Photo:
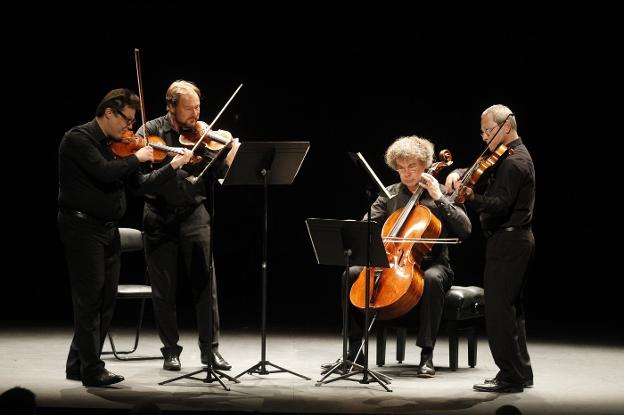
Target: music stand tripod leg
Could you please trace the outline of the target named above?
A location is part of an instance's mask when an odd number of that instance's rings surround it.
[[[365,356],[363,368],[356,371],[362,373],[363,377],[360,383],[369,384],[368,376],[381,385],[386,391],[391,392],[392,390],[386,386],[386,382],[382,380],[368,368],[368,360],[369,356],[368,349],[369,332],[370,328],[369,323],[370,301],[370,285],[372,269],[371,266],[371,254],[370,256],[372,238],[371,235],[371,223],[373,196],[373,191],[369,188],[367,191],[367,195],[369,200],[368,206],[369,206],[367,218],[367,269],[365,283],[365,306],[364,310],[365,316],[363,347]],[[375,319],[373,318],[373,323]]]
[[[368,369],[370,373],[374,374],[379,378],[383,380],[387,384],[391,383],[392,378],[384,374],[374,370]],[[377,314],[375,314],[372,319],[368,329],[369,334],[377,318]],[[358,351],[356,355],[355,360],[356,361],[362,351],[362,350],[364,346],[364,340],[362,340],[362,342]]]
[[[341,379],[345,379],[351,376],[349,372],[354,367],[355,363],[348,360],[348,354],[347,350],[348,346],[348,308],[349,300],[348,296],[349,290],[349,281],[350,257],[352,253],[351,249],[347,248],[344,252],[345,258],[345,270],[342,277],[342,305],[343,323],[342,356],[336,364],[326,371],[322,373],[323,377],[316,382],[315,386],[320,386],[325,383],[329,383]],[[324,380],[326,379],[340,368],[342,368],[341,376],[337,378],[328,381]]]

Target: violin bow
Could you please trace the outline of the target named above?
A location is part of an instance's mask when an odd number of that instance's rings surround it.
[[[140,103],[140,108],[142,120],[142,123],[144,130],[143,132],[146,139],[148,135],[146,129],[146,124],[147,120],[144,102],[144,96],[143,92],[142,79],[140,59],[140,52],[138,48],[135,48],[134,51],[136,72],[137,74],[138,88]]]
[[[240,89],[242,88],[243,84],[241,83],[237,89],[234,92],[229,99],[224,105],[220,111],[210,124],[209,124],[207,129],[206,130],[198,140],[190,151],[194,152],[202,141],[205,136],[212,128],[212,127],[216,122],[233,99],[237,94]]]
[[[204,137],[208,133],[224,111],[228,106],[233,99],[241,88],[243,86],[242,82],[229,99],[224,105],[212,122],[197,141],[193,147],[191,151],[194,152],[198,146],[202,141]],[[190,176],[186,178],[187,180],[193,184],[197,183],[197,182],[219,157],[219,156],[224,149],[229,148],[226,144],[219,152],[205,167],[198,176]]]

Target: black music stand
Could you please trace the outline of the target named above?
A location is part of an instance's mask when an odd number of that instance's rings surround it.
[[[390,194],[374,172],[361,153],[348,153],[353,162],[363,170],[367,179],[366,191],[368,202],[367,225],[368,223],[367,238],[368,247],[367,250],[367,266],[365,294],[365,307],[364,312],[365,316],[363,329],[364,333],[363,343],[365,357],[362,383],[369,383],[367,375],[370,375],[388,391],[391,391],[375,374],[368,369],[368,363],[369,355],[368,351],[369,335],[370,326],[369,325],[369,309],[371,270],[371,258],[370,256],[372,241],[371,223],[372,207],[376,194],[382,195],[389,199],[395,196]]]
[[[208,345],[212,350],[213,336],[212,284],[214,271],[213,256],[213,247],[215,223],[214,193],[214,187],[215,177],[208,176],[209,183],[210,209],[211,226],[210,227],[210,242],[208,252],[208,281],[206,289],[208,290],[208,306],[209,310],[208,323],[209,328],[208,333]],[[207,364],[202,369],[183,375],[158,383],[160,386],[183,378],[187,378],[196,380],[200,380],[206,383],[211,383],[217,380],[224,389],[230,391],[230,388],[226,386],[220,378],[224,377],[236,383],[241,383],[238,379],[232,377],[218,370],[213,368],[214,356],[211,349]],[[199,177],[215,165],[225,157],[225,152],[221,152],[212,160],[207,165],[202,172]],[[206,372],[206,377],[202,379],[193,376],[202,372]],[[198,177],[190,181],[194,184],[198,182]]]
[[[322,378],[316,382],[316,386],[342,379],[346,379],[360,373],[365,373],[377,380],[385,377],[349,360],[347,356],[348,327],[349,289],[349,267],[354,265],[382,267],[389,268],[386,252],[381,239],[381,227],[375,222],[370,223],[373,236],[370,247],[370,262],[368,258],[369,246],[368,241],[369,223],[350,220],[318,219],[311,218],[306,220],[307,227],[318,263],[322,265],[345,265],[345,270],[342,277],[343,346],[342,351],[342,359],[326,372]],[[330,375],[342,368],[342,374],[337,378],[326,380]],[[388,389],[384,384],[380,382],[384,388]]]
[[[268,185],[289,185],[293,182],[309,149],[309,142],[246,142],[241,144],[222,184],[227,185],[262,185],[264,193],[264,217],[262,251],[262,294],[261,327],[261,360],[251,367],[238,374],[235,379],[246,373],[263,375],[274,373],[287,372],[310,381],[310,378],[276,365],[266,360],[266,316],[267,294],[267,245],[268,223]],[[266,370],[267,365],[279,369],[271,371]]]

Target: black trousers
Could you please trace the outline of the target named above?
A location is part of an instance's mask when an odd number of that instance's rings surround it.
[[[59,213],[57,219],[60,236],[63,243],[69,274],[74,314],[74,333],[66,364],[66,373],[79,373],[84,377],[95,375],[104,368],[104,363],[100,358],[102,348],[113,316],[120,270],[120,245],[118,229],[90,223],[71,215]]]
[[[177,289],[180,273],[185,276],[190,284],[195,309],[199,335],[199,346],[202,351],[210,351],[209,335],[212,328],[212,348],[218,347],[219,337],[219,318],[215,272],[212,276],[212,310],[209,306],[208,279],[209,270],[208,261],[210,245],[210,220],[209,215],[203,204],[189,209],[156,210],[147,204],[144,211],[145,253],[148,271],[152,287],[155,318],[160,338],[164,346],[161,350],[164,355],[172,354],[179,355],[183,348],[178,344],[179,336],[176,307]],[[209,326],[209,314],[211,310],[213,314],[213,327]]]
[[[452,271],[449,267],[440,264],[436,264],[427,267],[423,275],[424,283],[424,288],[422,296],[417,305],[411,312],[417,314],[418,322],[417,345],[422,348],[434,348],[444,309],[444,302],[446,293],[452,285],[454,275]],[[349,313],[349,329],[348,333],[350,346],[356,342],[358,348],[363,332],[362,330],[364,314],[360,311],[351,306]],[[349,274],[350,281],[354,282],[363,268],[359,267],[350,267]]]
[[[528,230],[500,231],[492,235],[487,241],[484,280],[486,327],[490,350],[499,369],[497,378],[504,381],[519,384],[525,381],[533,381],[533,374],[526,341],[525,319],[522,301],[523,290],[526,280],[528,268],[534,253],[535,243],[532,231]]]

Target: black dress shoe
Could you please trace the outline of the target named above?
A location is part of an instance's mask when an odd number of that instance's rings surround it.
[[[517,384],[505,382],[497,379],[490,379],[493,381],[490,383],[477,384],[472,387],[476,390],[484,392],[505,393],[516,393],[523,392],[524,388],[522,384]]]
[[[525,388],[532,388],[534,384],[533,379],[524,381],[523,386]],[[484,383],[488,384],[489,383],[493,383],[498,379],[494,378],[484,379]]]
[[[181,370],[181,364],[178,356],[176,355],[169,355],[164,357],[163,368],[165,370],[173,371],[177,371]]]
[[[218,350],[213,350],[212,355],[214,358],[212,364],[213,368],[217,370],[230,370],[232,366],[221,356]],[[201,351],[201,360],[202,364],[208,364],[208,360],[210,357],[210,353],[206,351],[207,352]]]
[[[417,370],[416,376],[422,378],[431,378],[435,376],[435,369],[431,358],[422,360]]]
[[[79,372],[66,372],[66,379],[70,380],[74,380],[78,381],[82,380],[82,378]]]
[[[89,376],[82,376],[82,382],[84,386],[105,386],[115,384],[120,382],[124,380],[124,376],[117,375],[103,368],[99,373]]]
[[[214,368],[218,370],[230,370],[232,367],[220,354],[218,350],[214,350],[213,353],[215,359],[213,363]]]

